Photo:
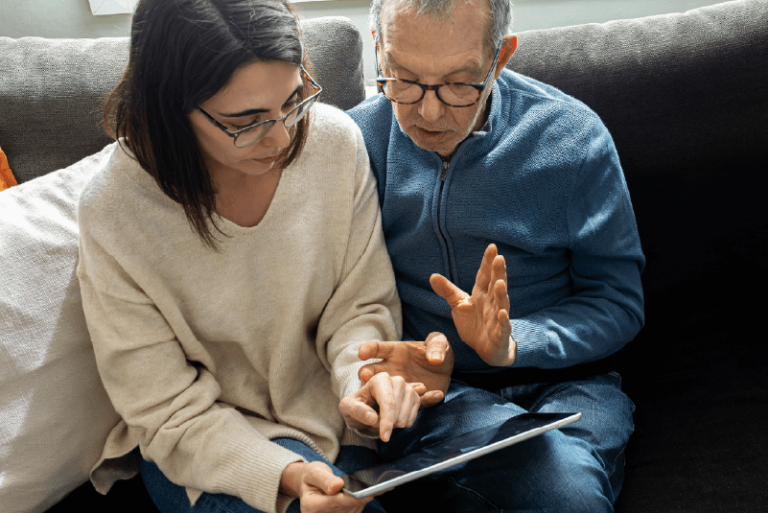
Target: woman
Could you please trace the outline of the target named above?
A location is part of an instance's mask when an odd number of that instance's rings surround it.
[[[91,478],[99,490],[107,490],[116,479],[134,474],[136,460],[150,495],[162,511],[252,511],[361,511],[364,507],[382,510],[376,501],[357,501],[342,493],[343,480],[333,475],[372,463],[373,437],[388,439],[392,428],[412,425],[425,387],[382,374],[361,388],[357,350],[365,340],[397,340],[401,312],[381,229],[376,190],[359,130],[341,110],[314,103],[321,91],[307,70],[296,18],[282,0],[141,0],[133,18],[129,65],[106,104],[105,125],[117,142],[105,149],[109,161],[91,180],[81,196],[78,213],[81,237],[78,277],[100,374],[122,421],[112,432]],[[386,396],[396,405],[377,415],[372,398]]]

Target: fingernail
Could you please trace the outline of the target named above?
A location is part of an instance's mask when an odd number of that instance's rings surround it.
[[[365,417],[365,422],[371,423],[375,420],[375,416],[373,413],[369,412],[368,412]]]
[[[389,441],[391,434],[391,430],[390,432],[389,430],[385,432],[383,437],[384,441]]]

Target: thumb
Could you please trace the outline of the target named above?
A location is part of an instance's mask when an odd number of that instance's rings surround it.
[[[427,337],[426,344],[426,351],[427,359],[430,364],[436,365],[445,361],[446,354],[450,351],[450,345],[445,335],[438,332],[433,332]]]
[[[326,465],[315,465],[308,474],[305,482],[308,484],[317,488],[327,495],[333,495],[339,492],[344,487],[344,480],[334,475],[331,469]]]
[[[431,275],[430,280],[430,284],[436,294],[445,299],[451,308],[457,308],[469,303],[470,296],[455,285],[450,280],[439,274],[436,273]]]
[[[366,360],[374,358],[386,359],[391,357],[394,351],[395,343],[391,342],[375,341],[367,341],[359,347],[358,356],[359,360]]]
[[[326,481],[326,486],[323,487],[323,491],[328,495],[335,495],[341,491],[345,484],[343,479],[331,473],[328,477]]]
[[[420,408],[426,408],[432,406],[441,402],[445,395],[442,391],[436,390],[427,392],[420,397]]]

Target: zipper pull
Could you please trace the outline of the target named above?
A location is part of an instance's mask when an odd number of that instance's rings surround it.
[[[447,172],[449,166],[449,162],[447,161],[443,161],[443,163],[441,173],[439,179],[444,182],[446,178]]]

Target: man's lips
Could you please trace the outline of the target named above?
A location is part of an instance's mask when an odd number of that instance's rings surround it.
[[[446,131],[444,130],[433,130],[427,129],[417,126],[415,126],[415,127],[419,133],[425,136],[430,137],[434,137],[444,133]]]

